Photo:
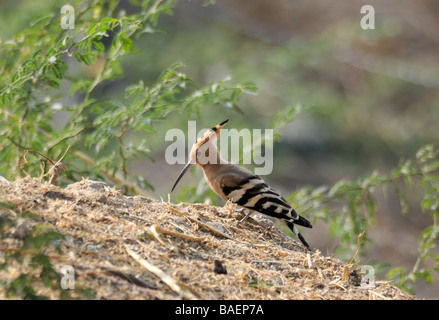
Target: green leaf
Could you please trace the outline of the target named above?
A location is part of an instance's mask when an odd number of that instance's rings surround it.
[[[142,80],[141,79],[138,83],[138,84],[131,85],[125,88],[126,96],[126,98],[128,98],[132,96],[132,95],[137,96],[144,91],[144,84]]]
[[[101,24],[104,24],[110,27],[115,25],[118,24],[119,20],[115,18],[107,17],[103,18],[100,21]]]
[[[432,144],[428,144],[420,148],[416,153],[416,157],[419,163],[424,163],[429,160],[433,159],[435,156],[434,151],[434,147]]]
[[[307,111],[311,109],[311,107],[303,107],[302,105],[298,104],[297,105],[287,108],[278,112],[274,115],[272,117],[268,126],[269,129],[272,129],[279,130],[283,128],[288,124],[292,122],[298,115],[305,111]]]
[[[346,181],[342,180],[341,180],[337,182],[336,182],[331,188],[328,193],[328,197],[332,198],[333,197],[341,190],[346,189],[346,188],[348,184]]]
[[[256,95],[258,90],[258,88],[255,83],[251,82],[244,82],[240,84],[242,85],[241,86],[242,90],[245,94]]]
[[[84,64],[89,65],[91,62],[90,56],[89,54],[85,54],[80,52],[76,52],[75,51],[74,56],[78,62],[82,63],[86,63]]]
[[[105,47],[103,43],[99,40],[95,39],[92,41],[93,45],[97,51],[102,52],[106,51],[105,50]]]
[[[122,32],[119,37],[119,39],[121,43],[124,50],[128,51],[132,51],[133,45],[132,40],[124,34]]]
[[[76,91],[80,91],[81,93],[85,93],[87,89],[92,83],[90,80],[79,80],[72,85],[69,91],[69,96],[71,97]]]
[[[428,284],[430,285],[433,284],[433,278],[431,274],[428,270],[424,269],[423,269],[418,272],[416,272],[415,271],[414,276],[423,280]]]
[[[405,195],[401,190],[400,188],[395,186],[395,190],[396,194],[398,197],[400,204],[401,209],[401,213],[402,215],[406,215],[408,212],[408,208],[409,210],[407,199]]]
[[[62,234],[58,232],[50,230],[49,230],[37,234],[37,235],[31,237],[27,237],[25,240],[24,247],[28,247],[30,246],[39,249],[42,247],[50,244],[51,245],[58,249],[59,247],[60,240],[64,240],[65,236]],[[40,229],[44,230],[46,227],[40,225],[36,225],[38,226],[34,227],[34,232],[39,231]]]
[[[392,279],[396,277],[402,278],[405,271],[405,268],[401,267],[397,268],[393,268],[387,272],[386,277],[388,279]]]

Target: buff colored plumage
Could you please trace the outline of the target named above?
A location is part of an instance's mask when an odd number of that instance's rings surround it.
[[[247,169],[228,162],[222,158],[217,149],[215,142],[221,129],[229,120],[226,120],[207,131],[193,146],[190,153],[190,159],[178,177],[172,189],[172,192],[180,180],[190,167],[196,164],[200,165],[203,170],[204,176],[206,181],[212,190],[221,198],[225,201],[229,201],[253,212],[258,212],[274,218],[278,219],[289,227],[299,239],[306,248],[309,249],[309,245],[298,230],[295,225],[303,226],[308,228],[312,228],[311,223],[306,219],[300,216],[282,196],[251,171]]]

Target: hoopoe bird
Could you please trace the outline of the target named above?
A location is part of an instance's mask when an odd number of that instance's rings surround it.
[[[312,228],[311,222],[299,215],[283,197],[276,191],[265,183],[263,179],[256,175],[250,170],[228,162],[222,158],[216,146],[216,140],[222,128],[229,120],[229,118],[204,133],[191,148],[189,160],[177,178],[171,191],[172,192],[189,168],[196,164],[200,165],[203,170],[205,180],[212,190],[222,199],[227,202],[229,201],[241,207],[249,210],[251,212],[241,221],[245,221],[254,211],[277,219],[288,226],[299,239],[306,248],[310,249],[309,245],[296,227],[298,225],[309,228]]]

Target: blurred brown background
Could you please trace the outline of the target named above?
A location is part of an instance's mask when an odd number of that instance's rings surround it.
[[[439,112],[438,78],[439,68],[439,3],[434,1],[294,1],[224,0],[207,7],[203,1],[179,2],[173,16],[164,19],[163,29],[168,33],[157,37],[164,41],[157,54],[152,47],[151,60],[165,68],[169,61],[183,61],[186,66],[185,71],[201,83],[222,79],[230,74],[234,81],[254,81],[259,88],[258,95],[243,98],[240,106],[246,115],[232,114],[224,115],[224,110],[213,110],[201,118],[199,128],[208,127],[230,116],[229,128],[265,128],[274,112],[295,104],[314,107],[312,111],[301,115],[283,130],[283,139],[274,147],[274,171],[264,179],[286,194],[303,185],[330,185],[341,179],[354,179],[371,174],[374,170],[385,173],[396,167],[401,158],[413,158],[416,150],[426,143],[437,143]],[[401,216],[399,201],[391,194],[379,199],[379,214],[376,227],[368,231],[375,244],[359,263],[365,264],[378,262],[383,268],[377,271],[379,279],[385,279],[386,265],[407,267],[410,271],[417,258],[418,236],[432,219],[422,213],[414,198],[407,216]],[[157,186],[156,195],[165,199],[182,166],[169,166],[163,162],[163,152],[157,151],[157,160],[154,164],[142,162],[140,171]],[[315,229],[305,232],[307,239],[323,252],[330,254],[337,243],[336,239],[327,239],[328,227],[320,222]],[[439,279],[436,274],[434,286],[428,286],[420,280],[414,288],[420,298],[439,298]],[[359,24],[363,15],[360,10],[367,3],[375,8],[375,30],[363,30]],[[195,176],[185,178],[180,184],[195,184],[202,180],[201,169]],[[173,126],[186,130],[186,119],[174,119]],[[162,172],[167,172],[168,179],[166,183]],[[163,133],[170,127],[166,122]]]

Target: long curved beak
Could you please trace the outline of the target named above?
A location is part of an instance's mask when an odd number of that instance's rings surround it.
[[[177,185],[180,180],[184,175],[194,164],[195,163],[192,163],[189,159],[189,161],[185,166],[179,175],[171,190],[171,193]]]
[[[202,138],[202,139],[206,138],[208,140],[212,134],[213,135],[218,134],[220,129],[230,120],[228,119],[226,119],[226,120],[217,125],[209,130]],[[171,192],[174,190],[178,183],[184,175],[195,163],[192,163],[190,159],[189,161],[185,166],[179,175],[171,190]],[[207,137],[206,135],[207,133]]]

